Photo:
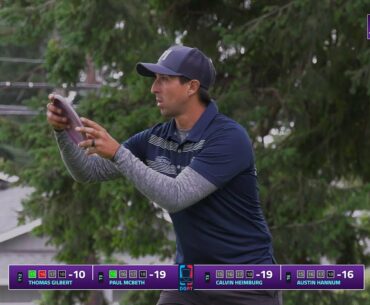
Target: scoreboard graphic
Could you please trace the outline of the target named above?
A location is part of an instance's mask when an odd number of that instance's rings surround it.
[[[109,289],[120,290],[177,290],[181,291],[204,290],[328,290],[365,290],[365,265],[201,265],[181,264],[179,265],[9,265],[9,290],[97,290]]]

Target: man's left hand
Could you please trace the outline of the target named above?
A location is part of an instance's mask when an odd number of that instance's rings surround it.
[[[91,120],[85,118],[80,118],[85,127],[76,127],[76,131],[83,133],[85,133],[88,139],[79,143],[78,146],[85,149],[87,155],[95,154],[95,153],[104,158],[112,159],[120,146],[120,145],[102,126]]]

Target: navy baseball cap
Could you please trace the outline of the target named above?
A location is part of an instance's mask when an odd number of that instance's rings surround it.
[[[190,79],[195,79],[200,82],[200,86],[207,90],[212,86],[215,80],[216,72],[211,59],[198,49],[185,46],[176,45],[169,48],[159,58],[157,63],[143,63],[141,62],[136,65],[136,69],[139,74],[144,76],[155,77],[155,73],[173,76],[183,76]]]

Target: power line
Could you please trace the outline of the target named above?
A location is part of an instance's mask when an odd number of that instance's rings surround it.
[[[57,86],[53,84],[42,82],[16,82],[7,81],[3,82],[0,82],[0,88],[11,88],[30,89],[54,89],[59,86]],[[62,84],[61,88],[66,89],[77,89],[92,90],[101,88],[101,84],[76,83],[76,85],[70,86],[66,84]]]
[[[33,116],[38,114],[38,111],[32,110],[28,107],[27,106],[15,105],[0,105],[0,116],[10,116],[14,115],[29,116]]]
[[[0,57],[0,61],[3,62],[21,63],[29,63],[40,64],[45,63],[45,60],[41,59],[34,59],[22,58],[4,57]]]

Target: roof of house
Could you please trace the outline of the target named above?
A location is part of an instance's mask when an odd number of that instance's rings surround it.
[[[17,227],[18,223],[18,212],[22,210],[22,203],[21,205],[22,200],[31,194],[34,188],[28,187],[12,187],[7,189],[0,191],[0,211],[1,209],[0,218],[0,236],[7,232],[11,231]]]

